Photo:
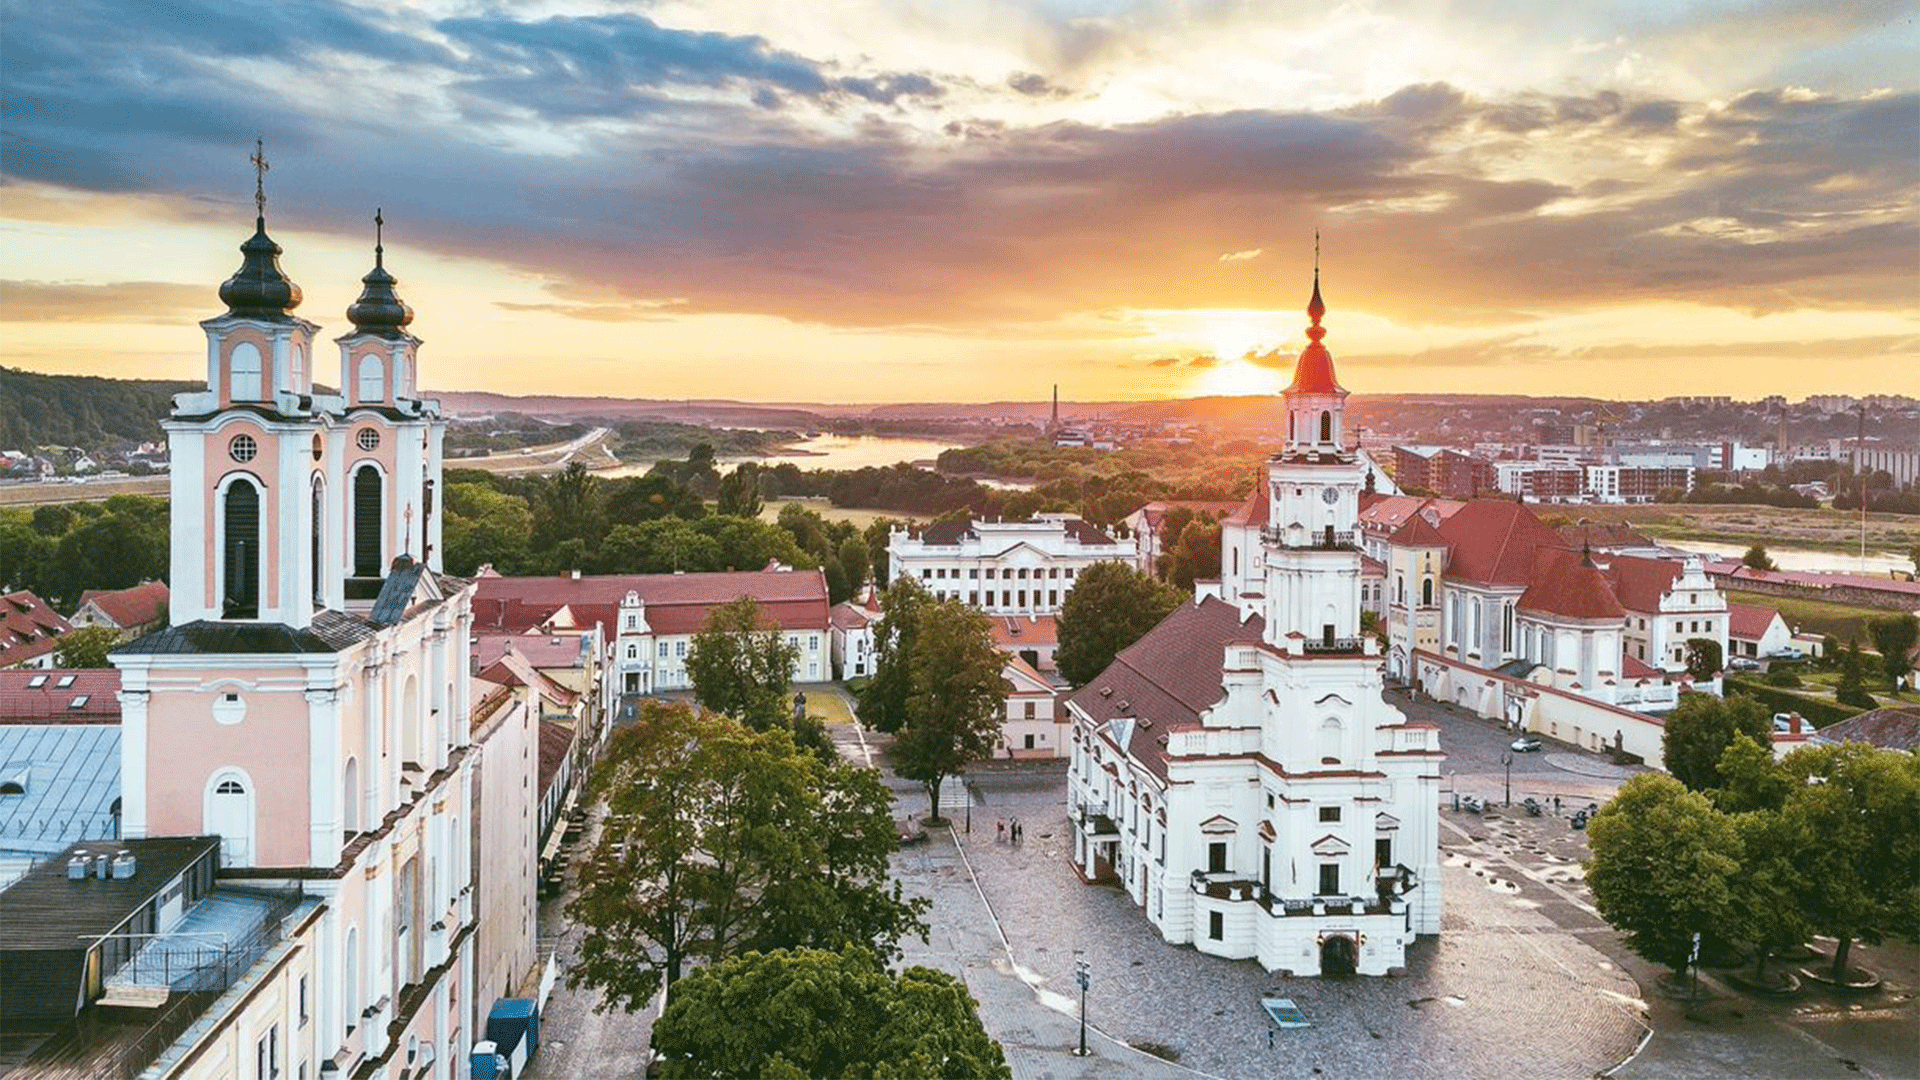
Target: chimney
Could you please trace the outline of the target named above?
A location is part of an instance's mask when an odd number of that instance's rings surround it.
[[[129,880],[134,877],[137,865],[135,855],[129,851],[121,850],[115,853],[112,864],[112,876],[114,880]]]
[[[74,881],[84,880],[88,874],[88,857],[82,853],[76,855],[69,860],[67,875],[68,879]]]
[[[575,580],[579,580],[581,577],[581,571],[578,569],[574,569],[569,572],[570,579]]]
[[[1802,717],[1796,712],[1789,714],[1789,724],[1790,732],[1796,736],[1802,734]]]

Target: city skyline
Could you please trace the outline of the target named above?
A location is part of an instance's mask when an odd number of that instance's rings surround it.
[[[1444,3],[1272,11],[1232,5],[882,5],[789,11],[776,5],[544,5],[537,16],[439,2],[393,13],[339,4],[278,5],[239,17],[154,9],[12,10],[0,97],[9,149],[0,163],[0,363],[39,371],[187,379],[205,362],[187,322],[212,315],[251,223],[253,139],[267,140],[267,222],[307,300],[299,312],[336,336],[372,257],[374,207],[385,208],[387,256],[446,390],[781,401],[1036,399],[1054,381],[1075,401],[1277,392],[1302,343],[1316,232],[1321,231],[1330,345],[1356,390],[1639,396],[1920,392],[1920,314],[1914,304],[1920,89],[1904,64],[1917,38],[1898,4],[1570,4],[1538,12]]]

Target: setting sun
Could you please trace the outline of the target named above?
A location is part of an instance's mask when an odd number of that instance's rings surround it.
[[[1280,385],[1279,370],[1253,364],[1242,358],[1219,363],[1203,372],[1193,381],[1190,392],[1197,396],[1233,396],[1268,395],[1278,392]]]

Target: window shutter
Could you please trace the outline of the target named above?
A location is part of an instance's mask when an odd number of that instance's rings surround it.
[[[223,617],[249,619],[258,618],[259,534],[259,494],[253,483],[239,479],[229,486],[225,496],[224,545],[225,564]]]
[[[364,466],[355,473],[353,496],[354,500],[354,576],[365,578],[382,576],[381,549],[382,480],[376,469]]]

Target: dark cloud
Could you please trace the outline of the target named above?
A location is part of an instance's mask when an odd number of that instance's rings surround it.
[[[1179,365],[1182,361],[1180,357],[1172,356],[1153,358],[1148,362],[1149,366],[1158,367],[1169,367]]]
[[[170,323],[204,314],[213,301],[214,290],[208,286],[146,281],[121,282],[106,284],[78,284],[17,280],[0,280],[0,322],[141,322]]]
[[[1024,96],[1038,98],[1065,97],[1071,92],[1063,87],[1057,86],[1044,75],[1032,72],[1019,72],[1010,75],[1006,81],[1006,85],[1017,93]]]
[[[293,2],[264,9],[255,24],[181,5],[126,5],[109,14],[49,5],[7,7],[7,63],[0,69],[1,171],[8,178],[95,190],[148,191],[232,207],[237,241],[251,218],[246,153],[256,130],[268,136],[274,221],[361,234],[367,208],[388,207],[391,259],[402,274],[409,245],[492,260],[593,292],[535,307],[582,319],[649,318],[654,297],[685,297],[684,311],[748,311],[848,327],[986,328],[1124,308],[1234,307],[1303,302],[1312,230],[1326,231],[1326,286],[1336,336],[1342,298],[1381,314],[1465,325],[1504,323],[1535,307],[1684,299],[1764,310],[1812,304],[1910,307],[1920,169],[1913,156],[1920,94],[1864,99],[1757,90],[1722,108],[1611,92],[1478,99],[1444,83],[1416,85],[1337,113],[1266,108],[1174,116],[1116,127],[955,119],[934,139],[901,118],[959,106],[962,83],[931,72],[858,71],[807,57],[758,36],[683,31],[631,14],[516,20],[496,11],[409,33],[370,10]],[[1664,155],[1659,174],[1628,179],[1589,172],[1578,155],[1589,144],[1624,159]],[[1091,21],[1053,44],[1065,56],[1099,53],[1115,31]],[[1041,96],[1055,84],[1019,73],[1004,88],[966,86],[966,92]],[[333,85],[391,88],[383,108],[326,92]],[[234,57],[254,54],[290,73],[276,80]],[[1260,261],[1220,263],[1220,253],[1258,249]],[[806,121],[835,112],[832,134]]]

